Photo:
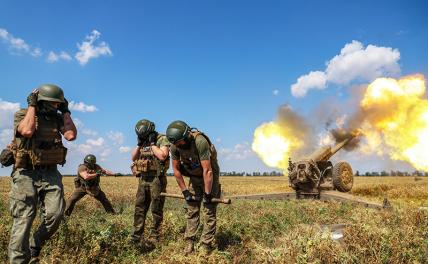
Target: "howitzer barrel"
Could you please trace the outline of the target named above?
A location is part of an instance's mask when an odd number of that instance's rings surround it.
[[[316,161],[314,162],[323,161],[327,161],[337,152],[346,145],[349,141],[353,139],[355,137],[350,137],[340,142],[334,146],[332,147],[325,147],[318,150],[313,153],[309,156],[309,159]]]
[[[216,203],[231,204],[231,199],[227,198],[212,198],[212,202]],[[174,194],[166,193],[163,192],[159,195],[166,197],[174,198],[179,199],[184,199],[183,195],[178,194]]]

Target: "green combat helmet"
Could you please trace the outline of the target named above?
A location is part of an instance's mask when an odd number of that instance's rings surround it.
[[[85,164],[90,166],[93,167],[96,163],[96,159],[95,155],[91,154],[89,154],[85,156],[84,161]]]
[[[37,90],[38,90],[37,101],[48,101],[52,102],[65,103],[63,90],[59,87],[55,85],[51,84],[45,84],[40,86]]]
[[[166,131],[166,136],[169,142],[173,144],[181,140],[186,139],[189,137],[190,130],[191,130],[189,126],[184,122],[179,120],[172,122],[168,127]]]
[[[146,138],[149,134],[155,131],[155,124],[152,122],[146,119],[142,119],[137,122],[135,128],[136,135],[142,138]]]

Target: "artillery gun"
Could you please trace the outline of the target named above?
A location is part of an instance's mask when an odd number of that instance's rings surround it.
[[[315,199],[325,201],[330,201],[347,202],[361,205],[368,208],[383,209],[387,209],[392,208],[387,198],[384,198],[383,204],[380,204],[364,200],[347,193],[345,193],[350,191],[353,185],[353,173],[352,168],[349,163],[343,161],[339,162],[334,165],[329,159],[349,143],[357,135],[353,135],[332,147],[330,146],[321,148],[305,158],[296,162],[289,161],[289,165],[288,169],[289,175],[288,179],[290,187],[296,192],[269,193],[261,194],[237,195],[229,198],[240,200],[280,200],[303,199]]]
[[[289,184],[296,192],[297,198],[315,198],[319,199],[322,190],[337,190],[341,192],[348,192],[351,190],[353,183],[353,173],[352,168],[349,163],[342,161],[334,165],[329,159],[355,137],[351,137],[344,140],[332,147],[330,146],[324,147],[314,152],[309,156],[297,162],[292,162],[290,157],[288,170],[289,174]]]

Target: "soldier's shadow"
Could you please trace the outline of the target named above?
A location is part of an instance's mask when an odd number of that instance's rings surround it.
[[[144,254],[149,253],[155,250],[156,248],[157,247],[153,244],[149,243],[145,243],[140,245],[139,245],[137,249],[140,254]]]
[[[223,251],[228,249],[229,247],[237,245],[240,245],[242,241],[241,237],[236,234],[235,234],[228,230],[224,230],[226,231],[221,231],[217,232],[216,237],[217,244],[218,250]]]

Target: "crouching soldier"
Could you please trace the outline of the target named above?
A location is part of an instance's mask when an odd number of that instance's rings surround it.
[[[131,242],[139,244],[143,242],[143,235],[147,213],[151,204],[151,210],[153,218],[153,222],[147,242],[154,245],[159,241],[159,236],[160,228],[163,218],[163,210],[165,198],[159,194],[166,191],[167,182],[166,173],[169,167],[169,143],[164,135],[158,133],[155,129],[155,124],[148,120],[144,119],[137,122],[135,129],[137,136],[138,143],[136,148],[132,152],[132,157],[133,163],[131,167],[133,174],[140,179],[136,196],[133,231],[131,237]]]
[[[200,221],[200,213],[201,201],[203,205],[204,224],[201,239],[201,254],[207,254],[211,252],[213,248],[214,237],[216,230],[216,203],[212,203],[211,198],[220,198],[219,168],[216,149],[207,136],[198,130],[192,130],[184,121],[174,121],[168,127],[166,133],[167,138],[171,144],[171,155],[173,172],[179,186],[187,203],[187,224],[185,234],[186,243],[185,254],[189,254],[194,251],[194,246],[197,232]],[[182,175],[190,177],[189,184],[187,187]]]
[[[114,173],[99,166],[96,162],[96,157],[91,154],[85,156],[83,164],[79,165],[77,175],[75,179],[75,188],[71,196],[67,201],[67,205],[65,211],[65,215],[70,216],[74,208],[75,204],[87,194],[91,195],[96,199],[101,202],[106,212],[111,214],[115,214],[115,210],[103,191],[101,190],[100,185],[100,176],[104,174],[107,175],[114,175]]]
[[[76,139],[77,133],[76,128],[71,118],[68,103],[61,88],[51,84],[44,84],[27,96],[28,108],[22,109],[15,113],[14,124],[14,138],[12,147],[14,159],[10,196],[10,210],[13,220],[9,246],[9,257],[10,263],[29,263],[31,257],[31,263],[38,263],[41,249],[47,240],[55,233],[59,226],[64,212],[64,196],[62,180],[62,176],[57,169],[57,165],[64,165],[66,156],[66,149],[62,143],[62,136],[68,141]],[[30,231],[38,209],[40,209],[40,224],[30,240]]]

